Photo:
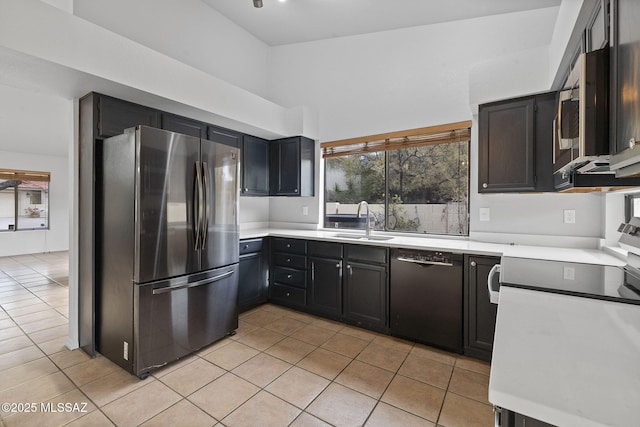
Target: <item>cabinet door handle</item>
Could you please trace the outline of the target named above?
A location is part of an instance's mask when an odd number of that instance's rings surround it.
[[[287,248],[291,248],[291,245],[289,244],[286,245]]]
[[[349,272],[349,275],[352,275],[352,267],[351,265],[347,265],[347,268]]]
[[[295,190],[294,188],[294,192],[297,193],[298,191],[297,187]]]
[[[471,261],[470,265],[473,267],[475,267],[477,265],[475,261]]]
[[[487,188],[488,186],[488,184],[487,183],[483,183],[482,186],[483,188]]]
[[[288,279],[291,279],[292,277],[291,273],[290,275],[289,273],[287,276]]]
[[[341,266],[339,262],[337,265],[336,263],[336,268],[340,268]]]
[[[244,249],[248,249],[249,247],[249,245],[244,245]]]
[[[291,260],[292,259],[288,258],[287,257],[286,262],[290,263],[288,262],[291,262]]]
[[[286,294],[286,297],[289,297],[290,295],[290,294],[288,291]]]

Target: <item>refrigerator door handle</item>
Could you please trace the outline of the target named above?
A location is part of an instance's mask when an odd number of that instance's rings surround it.
[[[194,196],[194,210],[193,208],[194,223],[193,227],[195,236],[194,250],[198,251],[200,242],[201,228],[201,216],[202,184],[201,171],[200,167],[199,162],[195,161],[195,167],[196,175],[195,173]]]
[[[201,249],[205,249],[207,243],[209,219],[210,215],[210,204],[208,199],[210,195],[209,186],[208,171],[208,165],[206,162],[202,162],[202,173],[204,186],[203,193],[203,201],[204,211],[202,233],[202,244]]]
[[[231,270],[226,272],[219,275],[198,281],[190,283],[182,283],[171,286],[164,287],[156,289],[153,289],[153,295],[156,295],[175,291],[183,289],[187,289],[209,284],[229,277],[235,273]]]

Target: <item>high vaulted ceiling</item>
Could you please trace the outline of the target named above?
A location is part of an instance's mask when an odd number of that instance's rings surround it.
[[[254,8],[252,0],[201,0],[267,44],[273,46],[384,31],[499,14],[559,6],[562,0],[284,0],[263,0],[263,8]]]

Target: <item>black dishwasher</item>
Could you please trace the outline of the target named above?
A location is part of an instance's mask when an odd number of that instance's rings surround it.
[[[436,251],[424,251],[401,249],[391,250],[390,291],[391,335],[408,339],[459,353],[463,353],[463,280],[462,255]]]

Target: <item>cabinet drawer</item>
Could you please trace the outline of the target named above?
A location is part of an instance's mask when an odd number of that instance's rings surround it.
[[[296,253],[305,254],[306,252],[306,241],[298,239],[278,238],[273,239],[273,249],[278,252]]]
[[[241,255],[243,254],[262,251],[263,241],[262,237],[261,239],[241,240],[239,246],[239,254]]]
[[[278,252],[273,255],[273,261],[275,265],[286,267],[302,269],[306,269],[306,256],[287,253],[278,253]]]
[[[342,259],[342,244],[329,242],[309,241],[308,244],[308,254],[312,256],[316,256],[318,257],[325,258]]]
[[[355,260],[375,263],[382,264],[386,264],[387,260],[387,248],[358,245],[346,245],[346,257],[350,260]]]
[[[301,270],[279,267],[275,267],[273,270],[273,281],[278,282],[282,284],[292,285],[302,287],[306,287],[306,270]]]
[[[299,306],[306,306],[306,291],[303,289],[275,284],[271,286],[271,299],[285,303],[294,305]]]

